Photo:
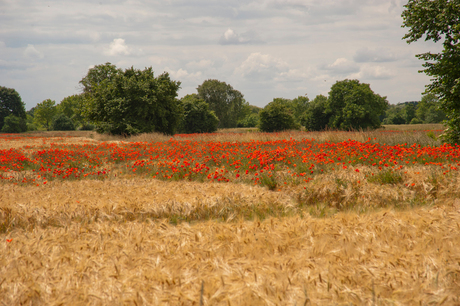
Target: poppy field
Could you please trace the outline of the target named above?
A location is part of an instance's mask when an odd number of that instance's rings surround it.
[[[129,138],[98,138],[93,135],[0,135],[0,234],[3,241],[0,245],[0,301],[9,304],[72,304],[259,305],[295,305],[364,304],[379,305],[445,303],[459,303],[460,280],[460,145],[442,144],[438,137],[442,130],[397,131],[380,130],[368,132],[343,132],[223,133],[167,136],[152,134]]]

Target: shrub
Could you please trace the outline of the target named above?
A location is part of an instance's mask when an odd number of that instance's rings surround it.
[[[410,124],[419,124],[423,123],[421,120],[415,117],[416,118],[413,118],[410,122]]]
[[[251,127],[255,127],[257,126],[259,122],[259,118],[258,114],[251,114],[247,116],[244,119],[239,121],[237,125],[237,127],[246,127],[244,128]]]
[[[19,133],[27,131],[27,127],[26,120],[20,117],[10,114],[10,115],[4,118],[4,124],[1,130],[1,132],[8,133]]]
[[[70,118],[63,114],[59,114],[54,117],[51,126],[52,130],[59,131],[64,131],[75,130],[75,128],[74,124]]]
[[[259,114],[259,129],[264,132],[273,132],[286,130],[299,129],[300,125],[296,121],[291,109],[284,103],[277,101],[271,101]]]
[[[87,122],[84,122],[78,129],[78,130],[85,131],[91,131],[95,129],[95,126],[94,125]]]
[[[180,131],[184,133],[210,133],[216,131],[219,123],[219,120],[213,111],[209,110],[209,105],[203,100],[199,98],[195,93],[191,95],[187,95],[181,99],[182,103],[183,113],[182,120],[180,124]]]

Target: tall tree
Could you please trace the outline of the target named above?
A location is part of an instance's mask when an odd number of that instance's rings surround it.
[[[344,80],[342,81],[337,81],[331,88],[327,102],[325,112],[330,116],[328,125],[330,128],[343,130],[356,129],[378,128],[381,124],[379,116],[384,113],[389,104],[386,98],[374,93],[370,88],[369,84],[361,83],[357,80]]]
[[[89,70],[88,74],[80,82],[83,86],[86,108],[85,112],[89,120],[95,123],[97,132],[128,135],[155,131],[166,134],[174,134],[180,119],[180,105],[176,97],[180,86],[180,82],[171,80],[168,73],[164,73],[155,78],[151,67],[143,70],[139,70],[132,67],[125,70],[118,69],[113,65],[109,63],[103,65],[99,65]]]
[[[317,95],[313,101],[309,103],[308,107],[304,114],[302,118],[301,123],[308,131],[319,131],[324,130],[327,126],[329,122],[329,115],[325,113],[326,108],[327,98],[323,95]]]
[[[201,99],[195,94],[190,94],[192,95],[187,95],[181,99],[182,105],[183,114],[181,122],[180,127],[181,132],[188,133],[207,133],[216,132],[219,120],[213,111],[209,110],[209,105],[205,101]]]
[[[43,126],[47,131],[51,130],[51,126],[53,118],[56,114],[57,110],[55,105],[55,101],[50,99],[47,99],[36,105],[34,112],[34,120],[38,125]]]
[[[447,114],[447,122],[448,128],[443,135],[446,140],[452,143],[460,143],[460,47],[459,43],[460,35],[460,0],[409,0],[402,14],[403,20],[403,27],[409,28],[409,32],[403,37],[409,44],[420,39],[425,35],[425,41],[431,40],[435,42],[443,40],[443,49],[441,53],[434,53],[428,52],[416,56],[426,62],[422,65],[426,68],[418,72],[423,72],[432,77],[432,83],[427,86],[426,92],[430,92],[436,94],[440,99],[441,107]]]
[[[245,103],[242,93],[234,89],[230,84],[214,79],[210,79],[203,82],[203,84],[199,85],[197,89],[199,98],[203,99],[207,103],[209,104],[209,108],[215,112],[220,121],[219,126],[221,128],[231,128],[236,127],[239,119],[243,119],[245,115],[244,109]]]
[[[264,132],[274,132],[286,130],[299,129],[300,125],[296,120],[292,110],[289,106],[285,99],[279,98],[275,98],[273,101],[266,105],[264,109],[259,112],[259,129]]]
[[[85,103],[84,105],[85,99],[83,92],[82,94],[74,95],[66,97],[56,106],[58,114],[63,114],[67,117],[71,119],[73,123],[77,126],[85,124],[86,120],[83,113],[84,111]]]
[[[290,103],[293,110],[293,113],[297,121],[300,122],[305,113],[306,110],[308,109],[310,100],[309,99],[307,95],[303,96],[297,96],[299,97],[293,99]]]
[[[21,118],[26,121],[26,115],[25,106],[20,96],[16,90],[11,88],[0,86],[0,131],[3,127],[5,118],[11,115]]]

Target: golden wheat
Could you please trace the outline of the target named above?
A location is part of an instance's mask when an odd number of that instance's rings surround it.
[[[310,182],[297,185],[294,177],[292,183],[272,191],[264,187],[229,183],[168,182],[151,179],[110,176],[106,181],[51,181],[41,187],[0,184],[0,302],[5,305],[298,305],[460,305],[460,176],[455,172],[445,173],[433,166],[414,166],[386,180],[366,167],[360,167],[360,172],[339,170],[316,176]],[[202,140],[240,141],[253,137],[306,137],[304,133],[286,132],[278,135],[247,133],[253,135],[202,135]],[[45,140],[32,138],[28,140],[12,139],[1,144],[2,148],[45,146],[64,141],[58,134]],[[313,135],[322,140],[336,140],[361,137],[365,141],[375,132],[357,132],[341,133],[324,132]],[[124,140],[116,137],[100,139],[106,141],[164,141],[163,135],[147,134]],[[95,134],[91,139],[80,135],[64,142],[81,143],[100,141]],[[423,132],[414,133],[419,140],[434,141]],[[279,172],[280,179],[290,178],[289,173]],[[400,139],[417,140],[408,133]]]

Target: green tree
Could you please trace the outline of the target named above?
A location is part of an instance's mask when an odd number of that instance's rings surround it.
[[[299,129],[300,125],[296,121],[291,108],[288,105],[283,99],[278,98],[268,104],[264,109],[259,112],[259,129],[264,132],[274,132],[286,130]]]
[[[297,122],[301,122],[302,119],[305,113],[309,106],[310,101],[306,94],[305,96],[299,96],[295,98],[290,101],[291,109],[293,110],[293,114],[297,121]]]
[[[180,86],[180,82],[171,80],[168,73],[164,73],[155,78],[151,67],[143,70],[131,68],[124,70],[119,69],[108,63],[91,68],[87,75],[80,82],[83,86],[83,91],[85,99],[85,113],[88,119],[94,123],[98,132],[125,135],[153,132],[154,131],[166,134],[174,134],[180,119],[180,103],[176,97]]]
[[[238,127],[246,127],[244,128],[252,127],[256,127],[259,123],[259,115],[257,114],[252,113],[243,118],[242,120],[238,121]]]
[[[25,106],[20,96],[16,90],[11,88],[0,86],[0,131],[3,127],[5,118],[11,115],[21,118],[25,120],[26,116]]]
[[[76,127],[81,126],[87,123],[87,121],[84,116],[85,100],[84,94],[80,94],[76,95],[72,95],[64,98],[57,106],[57,114],[63,114],[72,120]]]
[[[406,124],[410,124],[411,120],[416,117],[416,107],[414,103],[407,103],[404,107],[404,116],[405,122]]]
[[[317,95],[313,101],[309,103],[309,105],[302,118],[301,123],[308,131],[319,131],[324,130],[327,126],[329,122],[329,116],[326,112],[327,97],[323,95]]]
[[[384,119],[383,117],[382,123],[386,125],[399,125],[404,124],[406,123],[403,104],[399,104],[395,105],[388,105],[388,107],[385,112]]]
[[[447,117],[446,121],[448,128],[443,135],[446,140],[452,143],[460,143],[460,47],[459,43],[460,35],[460,0],[409,0],[402,13],[403,21],[403,27],[409,28],[409,32],[403,37],[409,44],[420,39],[425,35],[425,41],[431,40],[435,42],[443,40],[443,49],[441,53],[434,53],[428,52],[416,56],[426,62],[422,65],[426,68],[418,72],[423,72],[432,77],[432,83],[427,86],[426,92],[430,92],[436,94],[440,100],[440,108],[446,113]]]
[[[369,84],[361,83],[357,80],[344,80],[342,81],[337,81],[331,88],[327,102],[325,112],[330,116],[328,125],[330,128],[343,130],[356,129],[378,128],[381,124],[379,116],[384,113],[388,105],[386,98],[374,93],[370,88]]]
[[[75,126],[73,122],[69,117],[62,113],[56,115],[53,119],[51,129],[57,131],[64,131],[75,130]]]
[[[198,96],[209,104],[209,108],[215,112],[220,121],[219,126],[221,128],[232,128],[237,126],[237,122],[245,117],[244,107],[246,102],[243,98],[243,94],[237,90],[234,89],[230,84],[214,79],[210,79],[205,81],[197,87]]]
[[[432,93],[428,93],[422,97],[421,101],[417,105],[416,115],[419,120],[424,123],[439,123],[446,119],[446,115],[444,111],[440,107],[441,103],[436,95]]]
[[[10,115],[4,118],[4,124],[1,130],[1,132],[6,133],[17,133],[26,132],[27,130],[27,126],[26,121],[24,118],[16,116],[12,114],[10,114]]]
[[[192,95],[187,95],[181,99],[183,112],[182,120],[180,126],[181,132],[188,133],[207,133],[216,132],[219,120],[213,111],[209,110],[209,105],[205,101],[201,99],[195,94],[190,94]]]
[[[82,78],[79,83],[81,84],[83,93],[92,95],[91,94],[95,93],[96,88],[106,83],[110,83],[113,79],[115,77],[122,73],[122,70],[118,68],[114,65],[109,62],[95,66],[89,70],[86,76]]]
[[[38,125],[44,127],[47,131],[51,130],[51,124],[53,119],[56,114],[57,110],[55,105],[55,101],[50,99],[47,99],[36,105],[34,112],[34,122]]]

